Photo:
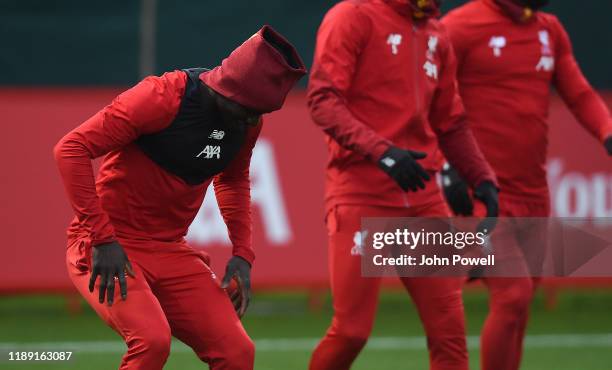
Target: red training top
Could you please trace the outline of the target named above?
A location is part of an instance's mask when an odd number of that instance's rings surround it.
[[[140,136],[162,131],[172,123],[179,109],[186,85],[186,74],[182,71],[173,71],[158,77],[149,77],[120,95],[107,106],[64,137],[55,147],[54,154],[69,197],[76,214],[68,232],[70,238],[85,237],[90,239],[93,246],[112,241],[119,237],[123,241],[154,241],[183,242],[189,226],[200,208],[207,188],[212,180],[220,209],[228,228],[233,247],[233,254],[252,262],[254,258],[251,242],[251,226],[249,169],[251,153],[261,129],[261,123],[254,129],[249,130],[245,143],[229,166],[219,174],[199,185],[189,185],[180,178],[166,171],[155,163],[134,143]],[[94,175],[91,160],[106,154],[96,181]]]
[[[327,169],[326,199],[328,207],[343,203],[404,207],[417,203],[424,198],[419,193],[406,193],[386,174],[377,167],[377,162],[390,145],[427,153],[427,158],[418,162],[426,169],[435,172],[441,168],[444,154],[473,186],[487,179],[495,182],[494,175],[480,152],[468,127],[462,103],[457,92],[455,76],[456,61],[446,33],[438,21],[433,19],[414,21],[408,4],[404,1],[341,1],[327,13],[318,31],[314,60],[308,90],[308,103],[313,120],[327,135],[326,139],[329,146],[329,159]]]
[[[516,23],[492,0],[478,0],[469,3],[450,12],[442,21],[448,29],[458,60],[458,81],[470,124],[479,145],[498,177],[502,193],[534,200],[548,198],[546,167],[548,139],[548,118],[550,87],[552,83],[577,119],[593,136],[602,141],[612,134],[612,125],[608,108],[585,79],[574,57],[569,37],[557,18],[551,14],[536,12],[530,22]]]

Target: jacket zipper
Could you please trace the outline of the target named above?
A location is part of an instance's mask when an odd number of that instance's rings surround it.
[[[417,36],[417,27],[413,22],[412,27],[412,41],[413,75],[413,87],[414,103],[414,107],[416,114],[417,119],[420,119],[421,101],[419,94],[419,85],[418,80],[420,69],[418,61],[418,56],[419,48],[417,44],[418,37]],[[404,205],[406,208],[410,207],[410,202],[409,204],[408,198],[405,192],[403,193]]]
[[[413,22],[412,27],[412,37],[413,53],[414,69],[413,67],[414,78],[413,78],[415,102],[415,111],[418,117],[420,117],[421,104],[419,90],[420,90],[420,86],[418,82],[420,74],[420,68],[418,54],[420,51],[418,44],[417,27]]]

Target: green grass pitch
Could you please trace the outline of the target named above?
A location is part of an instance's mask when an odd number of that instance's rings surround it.
[[[39,369],[52,370],[85,369],[90,370],[117,369],[124,346],[116,334],[102,323],[87,306],[80,315],[71,315],[66,311],[64,298],[55,296],[0,297],[0,369],[21,370]],[[546,310],[540,294],[533,305],[522,370],[612,370],[612,291],[568,291],[560,293],[558,306],[553,310]],[[322,310],[312,311],[307,308],[307,296],[303,293],[264,293],[255,295],[251,308],[244,320],[245,327],[257,344],[256,369],[265,370],[306,369],[311,349],[327,327],[331,316],[330,302],[328,297]],[[423,333],[414,309],[407,296],[401,292],[393,291],[383,293],[372,339],[354,365],[353,370],[372,370],[427,369],[427,355],[422,338]],[[470,338],[471,369],[478,369],[478,334],[487,310],[487,297],[482,291],[472,291],[465,294],[468,331]],[[7,362],[7,351],[39,346],[42,344],[59,349],[63,346],[74,350],[72,361],[67,362]],[[187,370],[208,368],[182,343],[173,342],[172,353],[165,369]]]

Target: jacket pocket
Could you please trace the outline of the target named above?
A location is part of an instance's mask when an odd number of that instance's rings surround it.
[[[81,272],[87,272],[91,270],[91,249],[90,242],[86,239],[78,239],[68,244],[67,250],[67,262],[69,265],[74,267]]]
[[[328,234],[330,236],[334,234],[338,231],[339,227],[338,222],[338,205],[336,205],[329,209],[325,217],[325,223],[327,228]]]

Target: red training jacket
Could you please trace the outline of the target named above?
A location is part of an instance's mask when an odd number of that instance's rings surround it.
[[[343,203],[404,207],[425,201],[424,192],[406,193],[377,166],[377,161],[391,144],[402,148],[426,152],[428,157],[420,162],[426,170],[434,172],[441,168],[444,154],[473,186],[486,180],[495,181],[494,176],[479,150],[468,128],[463,107],[457,92],[455,76],[456,61],[446,33],[436,19],[413,21],[408,3],[400,1],[371,0],[367,1],[343,1],[334,6],[326,15],[318,31],[314,60],[308,90],[308,103],[313,121],[325,131],[329,150],[329,159],[327,167],[326,201],[328,207]]]
[[[169,126],[178,112],[186,84],[186,73],[174,70],[159,77],[149,77],[120,95],[107,106],[64,137],[55,147],[54,154],[71,203],[76,214],[68,232],[70,238],[84,237],[89,239],[93,246],[119,239],[123,242],[138,242],[150,240],[165,242],[183,242],[189,226],[199,210],[209,184],[213,182],[218,203],[228,229],[233,246],[233,254],[244,258],[251,263],[254,258],[251,242],[251,225],[249,169],[251,153],[262,125],[250,131],[245,143],[237,156],[223,172],[199,185],[188,185],[183,180],[161,168],[145,155],[134,142],[139,136],[158,132]],[[91,160],[106,154],[96,181]]]
[[[458,59],[458,79],[461,95],[465,104],[470,124],[479,145],[498,177],[502,193],[523,198],[546,201],[548,197],[546,165],[549,126],[547,122],[550,96],[550,85],[554,85],[561,96],[578,120],[593,136],[602,141],[612,134],[612,125],[608,108],[585,79],[574,57],[569,37],[557,18],[551,14],[537,12],[531,22],[516,23],[492,0],[477,0],[451,11],[442,21],[447,28]]]

